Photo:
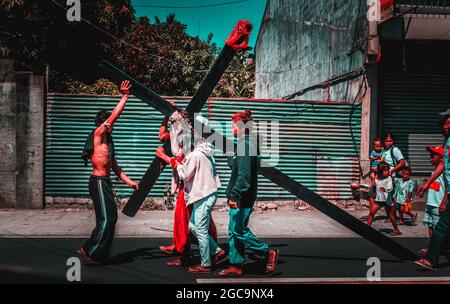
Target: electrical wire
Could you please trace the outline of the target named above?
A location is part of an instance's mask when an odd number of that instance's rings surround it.
[[[328,87],[334,85],[357,78],[363,74],[365,70],[365,66],[362,66],[358,68],[357,69],[350,72],[333,77],[321,83],[314,85],[292,94],[284,97],[281,99],[288,100],[292,99],[298,96],[301,96],[310,91],[318,89],[323,89]]]
[[[200,5],[184,6],[175,6],[155,5],[147,5],[143,4],[141,5],[137,4],[133,5],[134,7],[153,8],[158,8],[179,9],[188,9],[205,8],[223,6],[236,4],[246,2],[253,1],[251,0],[240,0],[236,1],[226,2],[221,3],[211,4]]]

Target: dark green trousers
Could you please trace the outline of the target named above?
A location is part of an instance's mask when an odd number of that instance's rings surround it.
[[[115,227],[117,220],[117,209],[112,188],[112,183],[109,177],[105,177],[91,176],[89,182],[89,192],[92,199],[96,218],[96,225],[89,238],[83,246],[83,248],[88,255],[94,258],[105,258],[109,256],[109,252],[111,248],[114,236]]]
[[[265,255],[268,253],[269,249],[268,245],[255,236],[248,227],[250,216],[254,208],[240,208],[234,209],[230,208],[229,215],[230,216],[229,223],[229,256],[230,264],[237,266],[239,266],[243,264],[245,260],[245,248],[248,248],[259,254]]]
[[[450,197],[447,201],[446,209],[443,214],[440,215],[439,221],[433,231],[431,239],[429,243],[427,257],[434,266],[438,264],[439,260],[439,256],[444,248],[444,246],[448,244],[448,239],[450,231],[450,204],[449,206]]]

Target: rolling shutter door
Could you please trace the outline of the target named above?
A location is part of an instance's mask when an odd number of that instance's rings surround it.
[[[402,151],[405,157],[409,161],[414,176],[428,176],[432,168],[425,147],[441,145],[443,141],[439,124],[440,117],[438,113],[446,111],[450,106],[450,44],[426,41],[407,41],[405,56],[402,56],[402,46],[398,43],[391,43],[383,46],[381,93],[381,119],[382,133],[393,132],[395,136],[396,144]],[[404,57],[406,65],[402,64]]]

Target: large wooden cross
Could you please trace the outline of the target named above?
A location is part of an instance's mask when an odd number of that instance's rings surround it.
[[[327,216],[351,230],[399,259],[412,261],[418,259],[417,255],[378,231],[369,226],[296,181],[276,168],[262,162],[259,168],[259,173],[275,184],[299,198]],[[241,46],[246,46],[251,28],[248,23],[240,21],[230,37],[236,38],[232,44],[227,43],[203,82],[186,109],[192,115],[201,110],[234,56]],[[129,80],[132,85],[131,93],[165,115],[169,116],[180,109],[113,65],[104,61],[102,65],[112,78],[118,80]],[[163,170],[166,164],[156,157],[141,180],[139,190],[134,192],[122,211],[126,215],[131,216],[135,215]],[[223,153],[227,153],[226,148],[234,145],[230,140],[211,129],[211,133],[217,139],[222,139]],[[197,120],[198,125],[206,129],[210,127],[204,125],[202,121]]]

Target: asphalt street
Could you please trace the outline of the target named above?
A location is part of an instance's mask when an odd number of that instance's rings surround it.
[[[278,238],[276,239],[265,239],[272,247],[280,250],[279,264],[276,273],[270,277],[263,275],[262,258],[250,253],[244,268],[245,275],[238,279],[242,282],[284,283],[317,282],[336,279],[341,280],[366,278],[366,274],[369,268],[367,261],[371,256],[381,259],[381,278],[433,279],[440,278],[446,281],[450,274],[450,264],[446,257],[442,257],[439,271],[430,272],[420,269],[411,262],[401,262],[362,238]],[[212,274],[195,275],[188,273],[186,268],[171,268],[165,264],[171,257],[164,254],[158,249],[159,245],[168,244],[171,239],[153,238],[117,238],[114,243],[112,253],[113,258],[110,264],[104,266],[81,264],[81,283],[107,283],[176,284],[215,283],[233,282],[218,278]],[[71,265],[67,265],[68,258],[77,257],[76,251],[84,240],[77,238],[0,238],[0,283],[68,283],[66,275]],[[427,244],[427,238],[398,238],[397,241],[416,252]],[[226,239],[221,239],[221,245],[227,250]]]

